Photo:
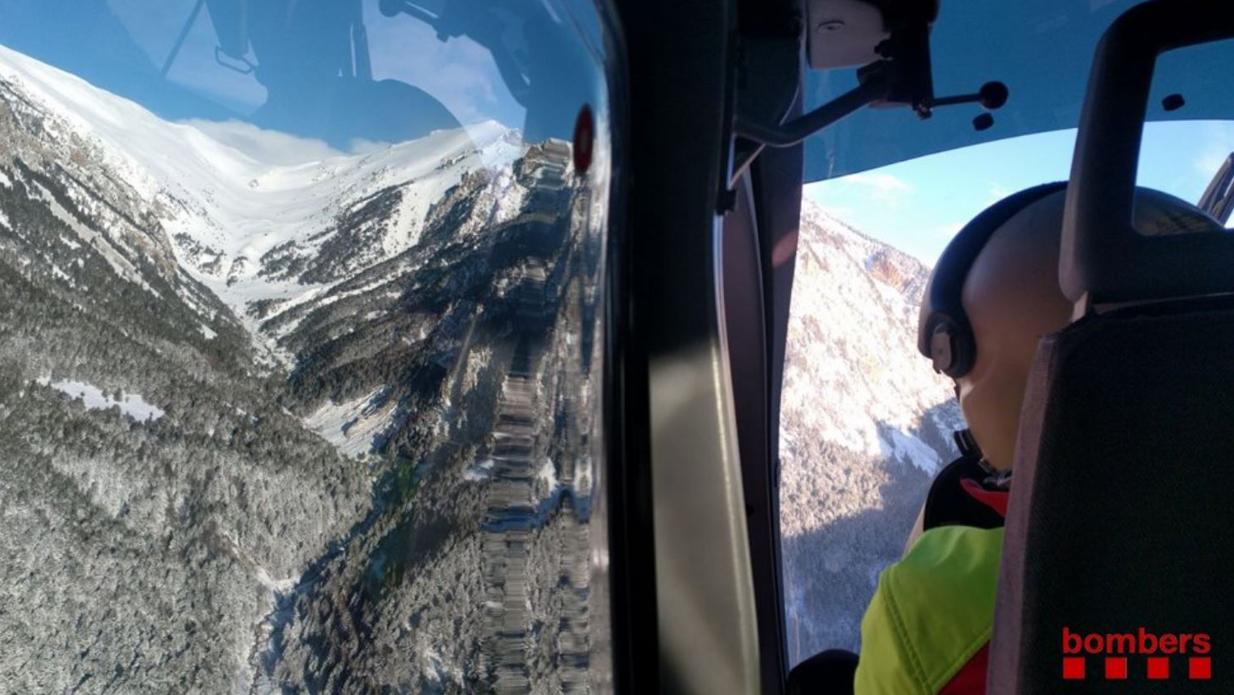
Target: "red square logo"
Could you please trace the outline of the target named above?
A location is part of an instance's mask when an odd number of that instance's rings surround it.
[[[1081,657],[1063,657],[1063,679],[1070,680],[1081,680],[1085,679],[1085,658]]]
[[[1169,657],[1149,657],[1147,660],[1147,678],[1150,680],[1165,680],[1169,678]]]
[[[1127,667],[1127,659],[1124,657],[1107,657],[1105,660],[1105,678],[1108,680],[1123,680],[1127,679],[1128,672]]]
[[[1190,657],[1188,661],[1189,678],[1193,680],[1207,680],[1211,679],[1211,659],[1208,657]]]

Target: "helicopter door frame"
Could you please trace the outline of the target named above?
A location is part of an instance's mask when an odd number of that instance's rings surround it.
[[[730,175],[736,3],[688,0],[674,3],[623,3],[617,6],[628,53],[629,139],[623,259],[619,280],[627,288],[625,314],[613,326],[619,346],[617,372],[622,401],[622,450],[614,460],[613,580],[615,680],[621,692],[760,692],[758,625],[721,292],[721,199]]]

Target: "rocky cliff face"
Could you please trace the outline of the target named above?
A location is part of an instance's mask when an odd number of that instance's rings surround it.
[[[856,648],[860,618],[882,568],[899,556],[933,473],[955,456],[949,433],[963,425],[948,381],[936,375],[915,349],[918,306],[929,272],[918,260],[861,234],[808,200],[804,202],[789,330],[781,424],[782,450],[781,508],[789,648],[794,662],[830,647]]]

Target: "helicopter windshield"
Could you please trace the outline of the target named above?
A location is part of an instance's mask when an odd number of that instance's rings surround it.
[[[922,121],[908,108],[865,108],[806,140],[805,181],[817,181],[851,174],[942,151],[1022,135],[1077,127],[1093,52],[1100,35],[1116,17],[1135,4],[1135,0],[1094,0],[1085,3],[1066,0],[1011,0],[995,3],[972,0],[944,0],[930,36],[936,95],[969,93],[988,80],[1005,82],[1011,98],[994,114],[994,126],[977,131],[971,120],[981,112],[977,106],[954,106],[935,109],[930,120]],[[1185,97],[1185,107],[1168,111],[1154,90],[1148,120],[1234,119],[1234,100],[1229,99],[1229,84],[1215,90],[1209,78],[1180,61],[1161,60],[1158,64],[1155,84]],[[827,102],[858,84],[855,70],[809,71],[805,88],[805,108],[809,110]],[[1196,49],[1212,54],[1207,65],[1234,64],[1234,42],[1223,42]]]

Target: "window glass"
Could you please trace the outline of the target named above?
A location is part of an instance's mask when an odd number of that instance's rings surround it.
[[[1176,128],[1164,128],[1152,122],[1145,126],[1137,176],[1137,185],[1157,188],[1196,204],[1228,228],[1234,205],[1234,120],[1210,120],[1181,123]],[[1215,102],[1234,107],[1234,87],[1221,77],[1228,64],[1234,41],[1220,41],[1164,52],[1156,61],[1149,97],[1147,112],[1149,118],[1190,118],[1207,103]],[[1134,220],[1138,232],[1149,235],[1207,230],[1211,227],[1201,218],[1178,215],[1149,218],[1139,214]]]
[[[1075,130],[1037,134],[954,150],[805,186],[788,337],[781,420],[781,518],[788,647],[792,664],[828,648],[858,648],[860,621],[882,570],[900,556],[934,473],[958,456],[950,432],[964,426],[950,380],[937,375],[916,349],[918,311],[930,269],[952,236],[983,209],[1020,189],[1069,177]],[[1140,183],[1196,203],[1233,145],[1231,121],[1172,121],[1147,124],[1139,167]]]
[[[605,238],[611,160],[603,24],[587,2],[392,2],[373,0],[0,0],[0,556],[1,683],[21,692],[361,692],[581,691],[605,679],[606,611],[604,522],[593,513],[600,492]]]

